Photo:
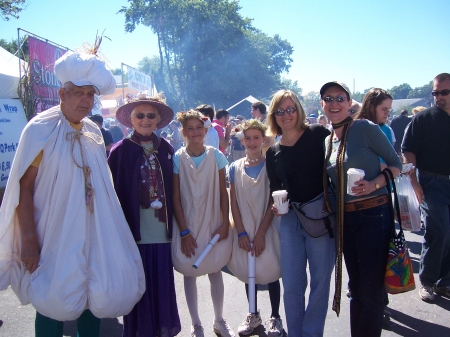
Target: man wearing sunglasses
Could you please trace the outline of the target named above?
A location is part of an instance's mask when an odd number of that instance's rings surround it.
[[[410,175],[412,185],[419,201],[425,228],[420,264],[419,277],[422,285],[418,293],[424,301],[433,301],[436,294],[450,298],[450,147],[450,73],[441,73],[434,78],[432,94],[435,102],[435,106],[420,112],[415,116],[407,128],[402,145],[402,151],[406,162],[411,163],[419,169],[418,179],[414,173]]]

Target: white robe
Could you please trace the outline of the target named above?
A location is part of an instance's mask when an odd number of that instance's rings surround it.
[[[245,158],[235,161],[234,188],[241,217],[244,228],[248,235],[250,242],[253,242],[255,236],[265,215],[270,195],[268,178],[265,163],[256,180],[250,177],[245,173]],[[258,284],[265,284],[273,282],[277,280],[281,277],[280,263],[280,241],[278,233],[275,227],[279,225],[279,217],[274,217],[272,224],[267,230],[265,236],[265,248],[261,255],[256,258],[255,273],[255,282]],[[231,234],[233,238],[233,246],[231,258],[227,265],[230,271],[243,282],[248,283],[248,253],[239,247],[238,242],[238,234],[233,220],[232,225],[233,229]]]
[[[93,206],[95,212],[91,213],[85,201],[85,183],[83,170],[74,163],[82,164],[80,145],[72,137],[76,133],[57,105],[33,118],[23,130],[12,166],[0,212],[0,291],[11,285],[23,305],[30,303],[42,314],[59,321],[77,319],[85,309],[90,309],[96,317],[116,317],[129,313],[145,291],[145,278],[140,255],[124,216],[114,190],[111,176],[105,157],[105,150],[100,131],[95,124],[85,117],[83,121],[80,140],[86,163],[91,169],[90,180],[94,189]],[[35,182],[34,195],[34,216],[41,250],[39,266],[31,275],[23,266],[20,257],[21,240],[17,212],[20,194],[19,181],[41,150],[43,155]]]
[[[194,270],[193,265],[203,251],[211,240],[211,235],[222,225],[222,221],[220,205],[220,193],[219,174],[213,147],[206,146],[206,156],[197,169],[191,157],[187,153],[185,148],[181,148],[179,173],[181,200],[186,224],[191,234],[195,239],[198,247],[195,251],[195,255],[188,259],[181,251],[181,241],[179,227],[174,218],[172,245],[172,256],[174,269],[186,276],[194,277],[217,272],[221,270],[226,264],[230,258],[232,241],[230,233],[227,239],[217,242],[198,268]]]

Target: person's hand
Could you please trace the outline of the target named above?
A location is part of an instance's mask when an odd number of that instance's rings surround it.
[[[231,131],[231,130],[233,126],[232,124],[227,124],[226,126],[225,133],[226,135],[230,135]]]
[[[248,252],[252,251],[251,250],[251,246],[250,241],[248,235],[244,235],[238,238],[238,244],[239,248],[243,249]]]
[[[196,241],[193,237],[192,235],[188,235],[181,239],[181,250],[184,255],[188,258],[190,258],[193,256],[195,256],[195,249],[198,248]]]
[[[413,174],[415,174],[415,166],[412,166],[411,170],[410,170],[406,172],[402,172],[401,174],[409,176]]]
[[[22,243],[21,256],[21,260],[23,265],[30,274],[34,272],[39,266],[40,256],[40,246],[36,238],[31,239],[27,239],[23,238]]]
[[[423,190],[420,184],[417,180],[418,179],[411,179],[411,184],[416,195],[417,199],[420,205],[422,203],[424,195]]]
[[[278,213],[278,208],[277,210],[276,204],[273,204],[271,208],[271,209],[275,216],[280,216],[283,215]]]
[[[211,238],[212,238],[217,234],[219,234],[220,235],[219,242],[227,238],[228,236],[229,227],[229,223],[224,223],[212,234]]]
[[[351,190],[354,194],[356,196],[362,196],[367,195],[371,193],[376,190],[375,183],[370,182],[366,180],[360,180],[355,182],[355,186],[351,188]]]
[[[255,236],[252,249],[252,256],[256,254],[256,257],[259,257],[265,249],[265,235],[264,235],[259,232],[257,232],[257,233]]]

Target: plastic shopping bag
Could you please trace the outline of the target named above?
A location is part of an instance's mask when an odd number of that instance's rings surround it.
[[[409,177],[401,174],[395,179],[400,207],[400,210],[402,222],[402,229],[410,231],[421,231],[420,215],[419,204],[416,196],[411,184]]]

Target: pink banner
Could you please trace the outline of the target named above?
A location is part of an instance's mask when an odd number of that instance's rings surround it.
[[[36,112],[44,111],[59,104],[59,98],[58,91],[61,85],[54,73],[54,65],[56,60],[66,53],[67,49],[62,49],[44,41],[32,37],[28,37],[30,70],[33,81],[33,90],[35,95],[40,101]]]

